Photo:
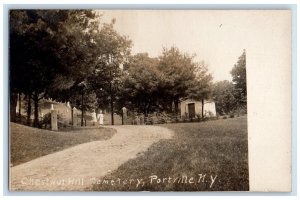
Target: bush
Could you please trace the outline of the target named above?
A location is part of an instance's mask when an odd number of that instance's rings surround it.
[[[152,113],[147,115],[149,116],[145,117],[145,123],[148,124],[159,124],[170,123],[177,120],[173,115],[173,118],[171,114],[168,114],[164,112],[160,113],[159,112],[156,112]]]
[[[234,118],[235,116],[234,112],[231,112],[229,115],[230,118]]]
[[[46,113],[48,114],[45,114],[40,122],[41,129],[42,128],[48,129],[47,128],[49,124],[49,128],[51,128],[51,113]]]
[[[42,128],[46,129],[50,129],[51,127],[51,113],[48,113],[43,116],[42,120],[40,120],[39,125]],[[57,117],[58,127],[66,127],[66,125],[63,121],[62,123],[62,118],[61,114],[57,114]]]

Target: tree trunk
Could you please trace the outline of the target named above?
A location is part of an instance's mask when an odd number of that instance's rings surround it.
[[[179,100],[177,99],[174,100],[175,108],[175,112],[178,116],[178,114],[179,109],[178,108]]]
[[[113,105],[114,107],[113,102],[113,92],[112,88],[113,90],[112,79],[113,81],[111,69],[112,66],[110,66],[110,72],[109,70],[110,76],[110,83],[109,85],[110,89],[109,87],[110,91],[110,98],[111,114],[111,124],[114,125],[114,110]]]
[[[10,99],[10,121],[12,122],[16,122],[16,113],[17,99],[17,95],[12,93],[11,92]]]
[[[150,112],[150,109],[152,105],[152,101],[150,100],[148,103],[146,110],[145,116],[147,117],[149,112]]]
[[[84,96],[84,92],[82,91],[81,107],[81,112],[82,110],[81,115],[81,126],[85,125],[84,124],[84,119],[83,121],[84,115],[84,105],[82,104],[84,104],[83,100]]]
[[[143,113],[145,116],[147,114],[147,110],[148,104],[147,100],[144,100]]]
[[[29,125],[30,127],[31,123],[31,118],[30,120],[31,116],[31,94],[30,92],[27,96],[27,125]]]
[[[114,110],[113,105],[114,107],[113,103],[113,99],[111,94],[110,106],[111,104],[111,124],[114,125]]]
[[[112,84],[110,81],[110,103],[111,117],[111,124],[114,125],[114,110],[113,97]]]
[[[19,114],[18,112],[19,119],[19,123],[22,123],[21,108],[21,104],[22,106],[21,101],[21,93],[18,94],[19,98]]]
[[[202,108],[201,113],[203,119],[204,117],[204,99],[200,100],[202,101]]]
[[[38,111],[39,107],[39,95],[36,91],[34,94],[33,101],[34,99],[34,127],[38,127],[39,125],[39,109]]]
[[[71,124],[73,127],[74,123],[74,118],[73,113],[74,115],[73,110],[73,106],[71,104],[70,108],[71,106]]]

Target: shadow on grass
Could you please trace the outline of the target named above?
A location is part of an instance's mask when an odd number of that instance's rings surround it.
[[[74,146],[84,143],[93,141],[110,139],[116,132],[115,129],[98,127],[83,128],[69,129],[64,132],[60,131],[58,132],[41,129],[34,128],[14,123],[10,123],[10,159],[12,166],[17,165],[51,153],[53,153]]]
[[[140,153],[136,159],[132,159],[120,166],[117,170],[106,176],[98,179],[90,190],[99,191],[249,191],[248,164],[248,151],[247,120],[246,116],[238,118],[212,121],[201,123],[168,124],[163,126],[169,128],[175,132],[173,139],[167,140],[162,140],[154,144],[145,152]]]

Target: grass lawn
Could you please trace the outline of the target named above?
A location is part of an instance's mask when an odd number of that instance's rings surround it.
[[[80,128],[65,132],[56,132],[33,128],[26,126],[14,123],[10,123],[10,152],[11,164],[14,166],[34,159],[57,151],[60,151],[69,147],[88,142],[98,140],[106,140],[112,137],[115,132],[115,130],[107,128],[90,128],[82,129]]]
[[[93,185],[92,190],[99,191],[249,191],[248,166],[248,148],[247,125],[247,116],[242,117],[218,120],[199,123],[189,123],[171,124],[161,125],[173,130],[175,134],[173,139],[161,141],[152,145],[147,151],[141,154],[135,159],[130,160],[106,177],[102,177]]]

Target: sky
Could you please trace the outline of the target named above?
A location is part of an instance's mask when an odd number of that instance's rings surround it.
[[[268,34],[273,34],[276,29],[276,21],[273,15],[281,13],[249,11],[222,11],[188,10],[111,10],[99,10],[98,12],[103,14],[102,19],[105,22],[110,22],[114,17],[116,20],[115,29],[121,34],[129,37],[133,41],[132,54],[147,52],[152,58],[160,55],[163,47],[169,48],[173,46],[177,47],[183,52],[191,54],[196,54],[195,61],[199,62],[203,61],[208,65],[208,69],[215,81],[232,80],[230,72],[245,48],[255,49],[259,49],[262,42],[268,39]]]

